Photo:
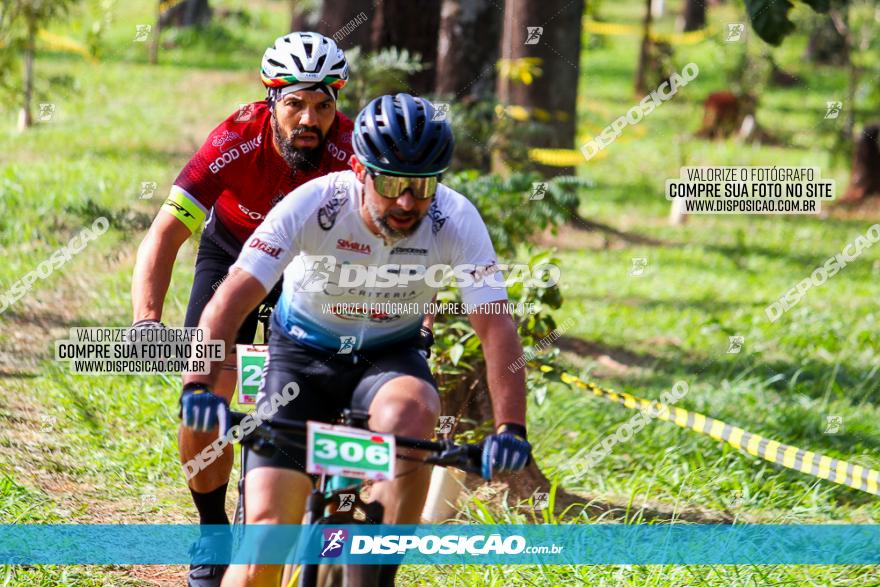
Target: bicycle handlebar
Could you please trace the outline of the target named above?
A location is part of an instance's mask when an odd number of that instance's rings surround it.
[[[396,445],[400,447],[434,452],[436,456],[426,458],[424,463],[458,468],[470,473],[481,474],[482,447],[475,444],[458,445],[451,441],[445,441],[441,442],[402,436],[394,435]],[[271,422],[263,423],[275,431],[300,435],[305,435],[307,428],[307,423],[303,421],[273,418]],[[241,412],[229,411],[230,426],[240,424],[248,414]],[[271,443],[277,439],[260,434]],[[259,434],[260,426],[253,432]]]

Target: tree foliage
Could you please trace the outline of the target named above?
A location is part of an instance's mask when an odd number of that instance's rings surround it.
[[[367,53],[362,52],[359,46],[346,51],[346,58],[353,73],[348,83],[339,96],[339,109],[353,116],[372,99],[385,94],[409,91],[406,81],[408,76],[423,69],[420,55],[411,53],[405,49],[401,50],[393,47]]]
[[[20,128],[31,126],[31,104],[34,92],[34,62],[36,47],[36,38],[39,31],[52,21],[65,17],[79,0],[3,0],[0,6],[0,91],[8,95],[20,94],[23,116]],[[20,67],[23,60],[25,67]],[[18,73],[23,70],[23,75]]]
[[[784,38],[794,31],[795,25],[789,18],[789,12],[794,6],[790,0],[745,0],[746,9],[753,28],[760,38],[772,45],[777,46],[781,44]],[[815,11],[821,13],[827,13],[831,6],[831,0],[801,0]]]

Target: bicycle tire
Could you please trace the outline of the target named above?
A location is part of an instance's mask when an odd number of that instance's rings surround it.
[[[244,529],[245,519],[244,489],[246,465],[246,458],[247,450],[245,447],[241,452],[241,469],[240,478],[237,485],[238,493],[232,521],[232,536],[233,552],[235,552],[240,546]]]

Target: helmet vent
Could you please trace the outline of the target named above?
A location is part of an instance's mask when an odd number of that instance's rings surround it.
[[[438,142],[436,139],[432,139],[426,146],[424,150],[427,152],[432,152],[435,148],[437,146]]]
[[[368,152],[373,153],[379,152],[376,146],[371,137],[365,134],[363,138],[366,143],[368,148]]]
[[[302,71],[306,70],[305,69],[299,57],[295,55],[291,55],[298,70]]]
[[[404,94],[395,96],[383,96],[375,99],[360,113],[355,138],[358,156],[366,164],[389,173],[403,175],[431,175],[441,173],[448,167],[453,151],[453,139],[449,122],[436,122],[429,120],[434,110],[427,100]]]
[[[386,144],[388,148],[395,152],[399,152],[399,150],[397,146],[391,138],[387,135],[382,134],[382,138],[383,140]]]
[[[284,67],[283,64],[274,59],[270,59],[269,58],[268,63],[276,67],[282,68]]]

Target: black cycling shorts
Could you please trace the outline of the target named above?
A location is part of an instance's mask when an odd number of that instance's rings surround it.
[[[203,311],[216,290],[228,274],[229,269],[235,262],[237,258],[214,241],[207,233],[203,233],[200,242],[196,261],[194,278],[184,324],[187,327],[197,327]],[[245,344],[253,344],[258,324],[258,307],[246,317],[236,337],[236,343]],[[281,281],[273,289],[263,301],[262,305],[274,306],[279,297],[281,289]]]
[[[420,350],[420,338],[375,350],[357,351],[347,354],[305,346],[273,330],[270,337],[269,356],[262,388],[257,397],[257,410],[265,403],[271,403],[272,395],[281,394],[286,385],[294,381],[299,387],[299,394],[286,405],[282,405],[275,415],[281,419],[335,423],[345,407],[367,412],[380,387],[390,380],[400,376],[414,376],[427,382],[436,390],[437,386],[425,357]],[[246,449],[244,454],[245,472],[258,467],[276,467],[305,471],[305,436],[292,436],[291,440],[302,441],[303,448],[275,448],[272,455],[265,456]]]

